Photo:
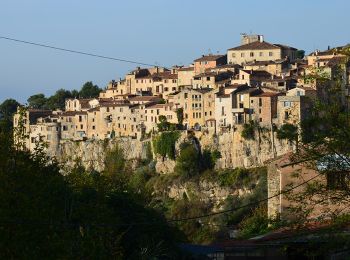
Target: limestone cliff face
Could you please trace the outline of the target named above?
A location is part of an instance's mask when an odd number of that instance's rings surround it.
[[[200,149],[218,150],[222,156],[216,163],[216,168],[219,169],[242,167],[247,168],[261,166],[267,161],[277,156],[285,154],[292,150],[294,148],[286,141],[282,141],[277,139],[275,134],[272,136],[271,132],[267,131],[261,132],[256,132],[254,139],[250,140],[245,140],[241,135],[241,128],[239,128],[234,131],[230,131],[219,135],[215,135],[204,134],[200,132],[196,132],[195,135],[199,142]],[[164,173],[171,172],[175,165],[174,161],[165,159],[164,161],[157,160],[156,167],[157,172]],[[187,133],[184,132],[176,143],[176,151],[179,152],[179,147],[181,143],[185,141],[187,137]]]
[[[207,181],[201,181],[198,183],[190,182],[186,182],[179,184],[173,184],[166,189],[168,190],[162,191],[170,198],[177,200],[183,198],[185,193],[188,198],[195,197],[202,201],[206,204],[212,205],[213,212],[223,209],[224,204],[222,203],[230,196],[236,196],[240,197],[251,193],[252,190],[241,188],[243,189],[238,189],[230,187],[221,187],[218,183]]]
[[[92,169],[99,171],[102,171],[104,167],[104,160],[106,153],[108,149],[113,148],[116,144],[122,150],[126,159],[132,163],[138,160],[147,158],[147,147],[148,143],[139,141],[135,139],[127,138],[119,138],[115,139],[106,141],[95,140],[83,141],[75,142],[77,141],[64,141],[60,143],[59,148],[55,155],[57,159],[60,163],[63,163],[65,168],[70,168],[74,166],[77,160],[81,161],[82,165],[87,168]]]
[[[234,131],[230,131],[219,135],[205,134],[198,132],[194,133],[199,143],[197,143],[198,149],[202,149],[218,150],[221,154],[221,158],[217,161],[216,166],[219,169],[241,167],[254,167],[263,165],[265,161],[286,153],[294,148],[289,145],[287,141],[279,141],[274,135],[273,139],[270,132],[256,133],[254,140],[246,140],[241,137],[241,128]],[[54,154],[59,162],[63,162],[65,167],[72,167],[78,159],[85,167],[99,171],[103,170],[104,164],[104,160],[107,150],[117,144],[123,151],[126,158],[132,162],[147,158],[147,150],[151,140],[145,141],[141,141],[129,138],[116,138],[116,139],[105,141],[93,140],[77,142],[75,141],[62,141]],[[156,168],[157,172],[166,174],[173,171],[175,166],[175,162],[166,158],[165,159],[155,156],[156,162]],[[187,140],[187,132],[184,131],[181,135],[176,144],[176,152],[179,153],[180,144]]]

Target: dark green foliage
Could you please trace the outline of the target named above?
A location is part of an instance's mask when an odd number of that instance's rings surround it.
[[[182,257],[178,255],[175,243],[176,231],[168,226],[163,217],[153,210],[145,207],[142,199],[138,195],[136,187],[144,186],[148,173],[144,172],[126,181],[124,186],[120,186],[120,180],[113,177],[115,173],[125,169],[123,159],[119,159],[115,165],[107,159],[110,174],[101,175],[96,172],[87,173],[78,160],[75,168],[66,176],[60,175],[58,165],[54,162],[49,163],[41,154],[33,155],[27,152],[13,149],[11,132],[0,132],[0,239],[0,256],[5,259],[71,259],[177,259]],[[110,152],[110,158],[122,158],[119,149],[115,149]]]
[[[0,105],[0,132],[6,132],[6,133],[11,131],[13,124],[13,115],[16,111],[18,106],[20,105],[16,100],[12,99],[7,99],[1,104]]]
[[[219,173],[219,182],[221,186],[232,186],[241,187],[248,183],[252,178],[253,177],[251,171],[247,169],[243,168],[237,168],[233,170],[224,170]]]
[[[2,117],[6,119],[12,119],[13,114],[16,112],[18,106],[20,105],[16,100],[12,99],[7,99],[1,104],[0,105],[0,120],[1,118]]]
[[[96,85],[95,85],[90,81],[84,84],[79,92],[79,97],[82,98],[94,98],[99,96],[99,93],[103,90]]]
[[[160,132],[167,131],[168,131],[170,127],[170,123],[166,121],[168,120],[167,119],[164,115],[160,115],[162,116],[159,116],[159,123],[157,125],[158,129]]]
[[[267,233],[267,231],[271,230],[269,227],[270,222],[267,216],[267,208],[266,204],[258,207],[253,210],[250,215],[246,216],[239,225],[240,231],[240,236],[243,238],[248,238],[259,235]]]
[[[111,176],[120,175],[124,173],[125,172],[126,162],[124,154],[121,148],[120,149],[118,145],[116,145],[111,149],[107,151],[104,163],[105,165],[104,173]]]
[[[237,168],[232,171],[226,170],[228,172],[218,173],[218,178],[220,181],[221,185],[225,184],[229,187],[234,187],[242,189],[248,189],[252,190],[252,193],[241,196],[232,196],[228,197],[224,205],[224,208],[227,209],[237,208],[258,201],[267,197],[267,175],[266,168],[262,168],[246,169]],[[244,207],[240,209],[233,211],[228,214],[220,216],[221,221],[229,225],[236,225],[240,223],[247,215],[259,205],[254,204],[248,207]]]
[[[154,152],[157,154],[161,155],[163,158],[167,157],[171,159],[175,159],[175,144],[178,139],[180,135],[180,133],[176,131],[172,131],[170,132],[163,132],[155,138],[154,137],[153,144]]]
[[[250,123],[246,123],[243,125],[243,129],[241,133],[242,137],[247,140],[254,140],[255,138],[255,131],[257,128],[257,124],[253,121],[248,122]]]
[[[29,108],[40,109],[46,109],[47,107],[47,103],[48,101],[44,94],[40,93],[41,94],[36,94],[31,96],[27,99],[28,105]]]
[[[181,149],[180,154],[176,161],[176,165],[174,171],[181,176],[185,177],[186,178],[192,177],[198,175],[200,172],[201,167],[200,154],[193,144],[189,143],[183,143]]]
[[[60,89],[55,92],[55,94],[49,97],[45,97],[45,95],[41,93],[30,96],[27,101],[30,108],[41,109],[53,109],[51,110],[60,109],[64,109],[65,105],[65,100],[68,98],[94,98],[99,96],[99,94],[102,90],[96,85],[94,85],[91,81],[85,83],[82,87],[80,91],[74,90],[71,91],[63,89]]]
[[[183,112],[183,108],[178,108],[176,111],[176,112],[178,123],[181,127],[183,124],[184,115]]]
[[[46,103],[45,108],[54,110],[55,109],[62,109],[62,111],[65,107],[65,101],[67,98],[71,98],[72,96],[70,91],[62,89],[60,89],[56,91],[55,94],[48,98]]]
[[[195,198],[190,200],[185,193],[184,198],[179,200],[174,201],[171,205],[167,214],[171,219],[177,219],[184,218],[206,214],[210,212],[210,208],[206,204],[199,200]],[[177,225],[178,228],[184,232],[188,240],[194,243],[207,243],[211,242],[215,234],[215,229],[208,225],[202,221],[198,220],[190,220],[192,221],[179,222]]]
[[[298,137],[298,127],[294,125],[290,124],[285,124],[281,126],[280,129],[277,130],[277,138],[281,140],[282,139],[286,139],[290,141],[296,141]]]
[[[303,50],[297,50],[296,58],[297,57],[299,59],[303,59],[305,55],[305,51]]]
[[[211,169],[209,170],[214,169],[215,165],[217,160],[221,158],[221,155],[219,151],[217,150],[212,151],[205,149],[202,154],[202,170]]]

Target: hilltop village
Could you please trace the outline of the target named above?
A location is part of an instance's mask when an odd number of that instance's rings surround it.
[[[308,75],[312,75],[318,70],[332,77],[335,69],[340,67],[344,69],[342,88],[342,96],[345,100],[349,83],[349,69],[341,54],[334,48],[323,51],[316,51],[304,57],[304,52],[289,46],[267,42],[262,35],[250,35],[242,34],[241,45],[228,49],[226,54],[208,54],[198,58],[188,66],[137,68],[126,75],[124,79],[112,80],[97,98],[86,99],[74,98],[65,100],[65,110],[49,110],[27,109],[24,121],[26,135],[26,147],[32,151],[39,140],[45,142],[54,150],[62,140],[82,141],[92,139],[102,140],[117,137],[128,137],[140,140],[145,139],[165,126],[167,130],[175,129],[199,131],[219,135],[224,132],[235,131],[237,125],[242,125],[254,122],[269,130],[287,123],[297,125],[308,115],[313,100],[327,98],[327,85],[324,80],[307,80]],[[17,113],[14,118],[14,127],[18,126],[21,115]]]

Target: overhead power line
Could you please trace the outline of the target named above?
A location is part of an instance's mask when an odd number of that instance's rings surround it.
[[[245,208],[258,205],[261,203],[290,192],[304,185],[320,176],[322,174],[319,174],[297,185],[269,197],[240,206],[225,210],[207,214],[184,218],[176,219],[172,219],[166,220],[166,223],[175,223],[182,222],[210,217],[212,216],[225,214],[239,210]],[[158,223],[152,222],[139,222],[135,223],[126,223],[110,224],[104,223],[88,224],[91,226],[111,227],[128,226],[144,226],[142,225],[149,226],[159,225],[162,223],[156,222]],[[52,223],[35,221],[34,222],[20,221],[13,220],[6,223],[9,224],[20,224],[29,225],[44,224],[51,225],[74,226],[80,226],[79,224],[67,223],[60,223],[56,224]]]
[[[155,64],[147,63],[131,60],[119,58],[112,57],[81,51],[63,48],[45,44],[23,40],[8,37],[2,36],[0,36],[0,39],[26,44],[55,50],[72,53],[98,58],[110,60],[127,63],[139,65],[157,67],[165,68],[167,67],[157,65]]]

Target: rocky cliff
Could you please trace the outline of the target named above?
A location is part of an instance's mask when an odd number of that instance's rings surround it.
[[[221,157],[216,164],[216,168],[220,169],[240,167],[254,167],[263,165],[265,161],[286,153],[293,148],[288,142],[279,140],[269,132],[256,133],[254,139],[250,140],[243,139],[240,133],[241,129],[237,129],[218,135],[206,134],[199,132],[194,132],[200,149],[219,150]],[[127,138],[115,138],[117,139],[102,141],[97,140],[81,141],[62,141],[55,152],[54,156],[67,167],[72,167],[78,159],[85,167],[99,171],[103,170],[103,164],[106,152],[110,148],[117,144],[123,151],[126,158],[132,162],[147,158],[147,154],[151,140],[140,141],[135,139]],[[156,163],[156,170],[160,173],[168,173],[173,171],[175,164],[174,160],[159,158],[155,155]],[[188,133],[183,131],[176,144],[176,150],[178,154],[180,144],[186,140]]]

